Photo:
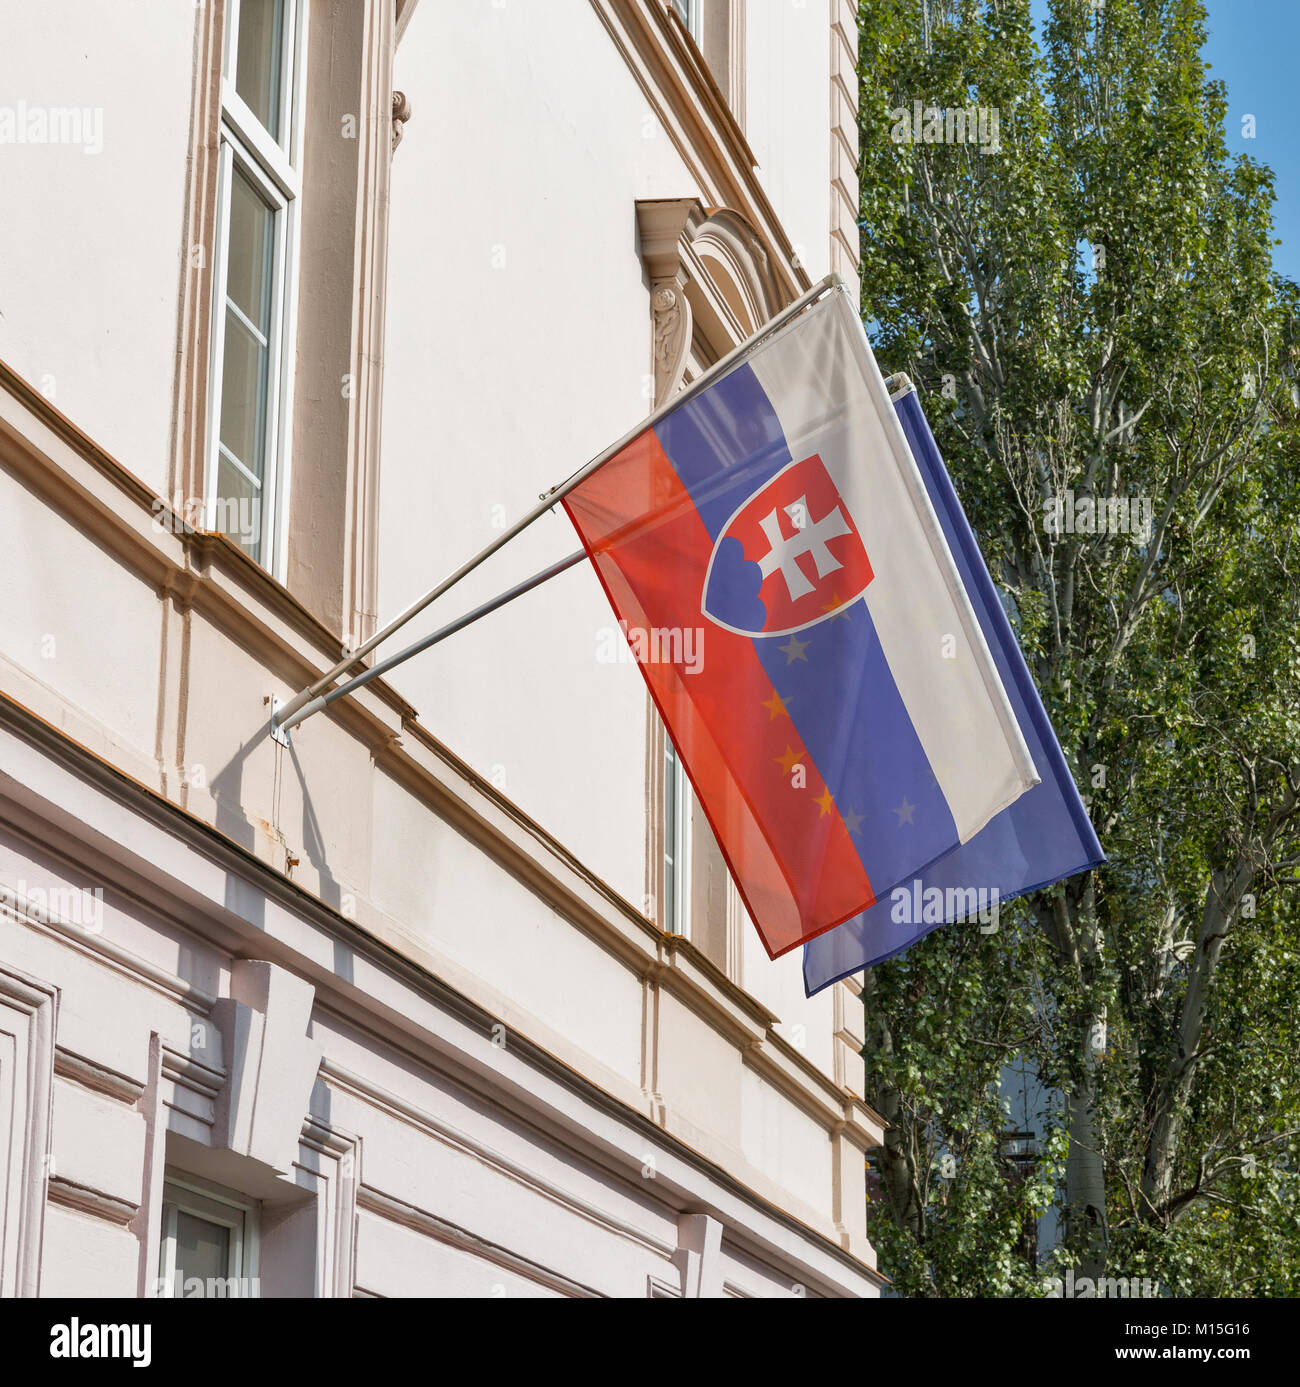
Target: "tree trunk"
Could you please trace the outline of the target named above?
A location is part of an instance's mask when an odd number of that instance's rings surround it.
[[[1166,1077],[1157,1096],[1154,1120],[1146,1154],[1142,1184],[1144,1218],[1167,1224],[1179,1211],[1172,1207],[1177,1160],[1188,1103],[1192,1092],[1209,999],[1223,945],[1244,896],[1253,884],[1254,870],[1241,862],[1231,874],[1226,870],[1215,871],[1208,886],[1194,953],[1191,958],[1187,987],[1179,1012],[1172,1055]]]
[[[909,1154],[909,1138],[899,1122],[902,1110],[901,1095],[896,1087],[880,1084],[871,1095],[872,1104],[885,1122],[885,1143],[879,1150],[879,1166],[886,1205],[895,1224],[918,1243],[922,1234],[921,1211],[914,1196],[915,1174]],[[874,1007],[874,981],[872,969],[864,971],[862,997],[865,1016],[865,1032],[868,1046],[875,1045],[881,1055],[892,1054],[892,1035],[887,1023]]]
[[[1105,1275],[1108,1246],[1104,1167],[1095,1127],[1095,1085],[1090,1077],[1078,1084],[1068,1099],[1067,1112],[1068,1149],[1066,1171],[1066,1205],[1070,1241],[1081,1254],[1080,1275],[1096,1279]]]

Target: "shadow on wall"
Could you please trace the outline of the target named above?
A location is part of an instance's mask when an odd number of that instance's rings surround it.
[[[250,755],[271,735],[269,718],[239,749],[235,756],[212,778],[211,787],[216,807],[215,828],[252,853],[257,849],[257,825],[246,816],[242,800],[243,768]],[[300,839],[305,856],[317,873],[318,885],[315,894],[329,908],[343,913],[343,889],[329,864],[323,835],[301,761],[291,745],[287,750],[287,762],[291,765],[302,796],[303,815]],[[224,902],[226,908],[256,929],[265,929],[265,905],[262,889],[237,874],[227,874]],[[285,843],[279,823],[280,778],[286,761],[285,749],[276,743],[275,821],[264,828]],[[354,981],[352,951],[341,940],[335,944],[335,975],[346,982]]]

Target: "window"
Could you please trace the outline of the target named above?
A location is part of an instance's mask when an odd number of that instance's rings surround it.
[[[206,485],[208,527],[226,533],[255,560],[278,573],[282,572],[291,410],[292,321],[296,294],[297,201],[299,196],[300,62],[304,6],[297,0],[229,0],[223,64]]]
[[[700,24],[702,0],[672,0],[672,7],[697,43],[701,40]]]
[[[691,816],[692,794],[690,784],[670,740],[665,735],[664,784],[664,843],[663,880],[664,903],[663,926],[670,933],[689,935],[691,886]]]
[[[258,1214],[256,1203],[230,1191],[179,1175],[165,1182],[163,1195],[158,1296],[181,1298],[253,1298],[259,1294],[257,1270]]]

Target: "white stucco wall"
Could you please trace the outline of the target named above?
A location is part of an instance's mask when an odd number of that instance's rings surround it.
[[[823,277],[830,268],[830,0],[764,0],[746,5],[747,107],[745,133],[758,161],[758,176],[812,280]]]
[[[0,0],[0,200],[0,356],[99,443],[160,492],[166,485],[178,324],[177,301],[183,255],[183,222],[195,28],[200,11],[191,0],[114,0],[109,23],[100,0]],[[5,143],[6,110],[14,121],[34,108],[75,107],[92,112],[82,134],[102,132],[102,146]]]
[[[649,309],[635,221],[636,200],[698,193],[587,0],[550,3],[419,5],[397,53],[395,83],[411,99],[413,114],[393,164],[380,537],[380,612],[395,612],[535,504],[539,493],[566,477],[646,414],[650,350]],[[393,674],[393,683],[415,704],[428,726],[621,893],[639,903],[643,892],[646,701],[641,677],[632,665],[596,663],[598,631],[614,623],[598,583],[584,565]],[[567,516],[548,515],[418,624],[415,636],[579,546]]]

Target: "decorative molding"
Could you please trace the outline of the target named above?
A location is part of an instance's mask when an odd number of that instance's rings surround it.
[[[212,1136],[213,1145],[230,1149],[283,1173],[291,1172],[323,1053],[321,1044],[308,1036],[315,988],[282,967],[265,961],[235,960],[231,978],[232,997],[218,999],[212,1015],[222,1037],[227,1076],[216,1100]]]
[[[731,208],[706,209],[697,198],[639,200],[636,207],[642,257],[651,285],[656,404],[661,403],[681,386],[692,351],[699,361],[717,360],[774,315],[783,305],[783,285],[761,236],[743,214]]]
[[[746,11],[745,0],[728,0],[728,100],[735,119],[741,128],[745,126],[747,118],[747,63],[746,40]]]
[[[139,1101],[144,1092],[144,1086],[137,1081],[110,1069],[90,1059],[75,1054],[59,1046],[55,1050],[54,1072],[57,1077],[67,1079],[121,1102],[133,1105]]]
[[[52,985],[0,966],[0,1211],[0,1298],[39,1296],[42,1242],[49,1173],[58,992]]]
[[[167,477],[169,501],[179,493],[185,499],[204,495],[205,482],[213,272],[219,175],[219,141],[225,0],[194,6],[193,86],[186,177],[184,235],[180,258],[179,331],[174,380],[170,455]]]
[[[679,389],[692,336],[691,310],[683,286],[673,281],[661,280],[652,284],[651,303],[653,322],[653,342],[655,373],[655,405],[660,404]]]
[[[867,1147],[851,1122],[855,1102],[850,1099],[845,1102],[845,1123],[832,1133],[832,1188],[833,1220],[837,1235],[844,1250],[867,1266],[876,1269],[876,1252],[868,1239],[866,1194],[864,1183],[864,1170]]]
[[[77,947],[79,951],[114,969],[131,980],[142,983],[169,999],[197,1009],[207,1010],[217,1000],[184,980],[162,969],[97,933],[88,930],[80,923],[42,906],[34,906],[14,888],[0,882],[0,921],[7,915],[17,923],[39,929]],[[29,842],[18,823],[11,823],[11,828]],[[6,821],[0,813],[0,822]]]
[[[701,54],[668,5],[635,0],[589,0],[708,204],[735,208],[753,226],[769,254],[780,289],[780,306],[786,305],[812,284],[756,175],[756,159],[735,116]]]
[[[327,1059],[322,1066],[322,1074],[328,1082],[456,1151],[470,1156],[544,1199],[598,1227],[663,1256],[671,1255],[673,1247],[651,1236],[642,1228],[610,1214],[587,1201],[575,1196],[553,1182],[434,1115],[419,1108],[379,1085]],[[537,1130],[538,1137],[551,1142],[556,1141],[556,1133]],[[526,1117],[516,1114],[517,1119],[534,1126]],[[373,1188],[370,1194],[386,1198]],[[358,1204],[365,1205],[359,1193]]]
[[[164,1062],[164,1045],[160,1033],[152,1031],[149,1037],[144,1090],[137,1107],[145,1121],[144,1157],[140,1207],[129,1229],[137,1239],[139,1251],[137,1267],[136,1296],[145,1299],[156,1285],[162,1234],[162,1200],[165,1181],[167,1116],[162,1095],[162,1070]]]
[[[439,1009],[452,1029],[468,1028],[485,1037],[498,1017],[430,970],[428,961],[359,928],[279,875],[248,851],[79,747],[53,728],[0,696],[0,726],[6,727],[4,758],[11,771],[24,775],[26,762],[14,752],[23,744],[62,774],[76,775],[112,803],[138,816],[141,848],[155,835],[165,835],[296,916],[302,928],[321,933],[316,943],[288,936],[265,937],[234,927],[217,899],[210,906],[192,898],[174,899],[150,877],[154,912],[209,944],[237,955],[241,947],[275,948],[283,962],[317,971],[316,991],[332,986],[329,960],[343,947],[401,988],[373,1011],[347,987],[313,1009],[347,1021],[418,1068],[452,1075],[495,1104],[504,1101],[498,1081],[486,1085],[473,1054],[416,1018],[423,1005]],[[510,1050],[513,1065],[525,1067],[508,1086],[507,1110],[532,1126],[554,1133],[548,1085],[574,1092],[592,1111],[566,1140],[587,1150],[582,1133],[609,1120],[662,1148],[672,1160],[708,1181],[684,1186],[690,1199],[711,1198],[705,1191],[716,1188],[728,1199],[739,1199],[782,1227],[879,1285],[877,1274],[839,1247],[831,1229],[785,1209],[780,1190],[731,1171],[650,1121],[638,1105],[600,1085],[573,1056],[558,1058],[521,1033],[513,1034]],[[687,968],[667,965],[666,977],[693,1011],[715,985],[720,1006],[730,990],[686,940],[667,940]],[[765,1074],[782,1066],[806,1074],[797,1101],[801,1109],[818,1116],[826,1106],[829,1080],[780,1050],[765,1055],[767,1041],[750,1048],[745,1060]],[[865,1145],[882,1140],[877,1118],[860,1105],[852,1113]],[[141,879],[123,862],[115,888],[134,898],[141,895]],[[593,908],[585,892],[555,898],[566,914]],[[23,799],[32,826],[49,822],[37,799]],[[333,1085],[341,1071],[326,1061],[322,1074]],[[592,1154],[603,1167],[612,1149],[607,1144]],[[845,1115],[842,1096],[828,1127]],[[89,832],[102,821],[96,814],[85,820]],[[181,1066],[174,1051],[167,1063],[173,1073]],[[210,1146],[208,1135],[195,1133],[196,1140]]]
[[[706,1214],[684,1213],[678,1217],[678,1248],[673,1261],[678,1265],[682,1279],[681,1294],[683,1298],[718,1298],[722,1291],[721,1246],[723,1227],[719,1220]]]
[[[99,1218],[124,1227],[134,1219],[139,1209],[138,1205],[106,1194],[102,1192],[54,1175],[48,1181],[48,1198],[51,1203]]]
[[[237,640],[291,685],[307,684],[346,653],[340,636],[225,534],[196,530],[163,499],[87,435],[8,365],[0,360],[0,462],[60,515],[158,592],[180,592],[193,608]],[[47,452],[54,440],[42,438],[39,430],[14,432],[5,420],[6,395],[89,466],[91,476],[75,478]],[[381,678],[367,686],[403,719],[416,719],[418,711]],[[350,720],[353,731],[364,738],[370,719]],[[286,632],[308,645],[307,651],[285,638]],[[131,502],[125,511],[117,503],[120,496]],[[384,728],[379,736],[385,741],[392,733]],[[341,704],[337,711],[347,719],[348,714]]]
[[[394,154],[404,134],[404,126],[411,116],[411,104],[406,94],[399,90],[393,90],[391,100],[391,115],[392,123],[391,150]]]
[[[163,1042],[161,1048],[160,1080],[185,1089],[201,1100],[214,1103],[220,1096],[228,1077],[225,1069],[212,1066]]]
[[[723,95],[737,126],[743,130],[746,119],[746,102],[745,0],[698,0],[702,5],[700,48],[712,78]]]
[[[348,417],[343,586],[344,645],[353,648],[367,640],[377,627],[379,494],[382,402],[386,324],[390,165],[412,108],[406,95],[392,88],[395,13],[392,0],[367,0],[363,27],[361,109],[374,112],[387,108],[388,122],[365,121],[360,139],[355,232],[356,247],[353,295],[351,358],[355,379]]]
[[[318,1220],[316,1286],[317,1296],[324,1298],[350,1298],[355,1288],[357,1196],[361,1181],[361,1138],[335,1127],[322,1117],[309,1113],[300,1136],[300,1167],[311,1171],[324,1186],[317,1194],[324,1216]],[[303,1159],[303,1148],[317,1157],[313,1162]]]
[[[854,0],[830,0],[831,20],[830,93],[831,244],[831,268],[852,284],[858,280],[860,268],[860,195],[858,173],[859,149],[858,106],[858,7]]]
[[[417,7],[418,0],[395,0],[394,47],[399,44]]]
[[[363,1185],[358,1192],[357,1207],[362,1210],[401,1225],[444,1244],[455,1247],[502,1268],[572,1298],[603,1298],[599,1291],[476,1235],[430,1212]]]

